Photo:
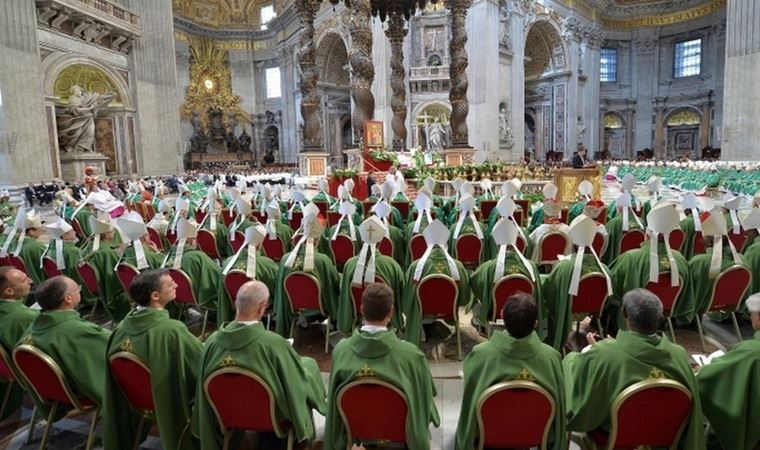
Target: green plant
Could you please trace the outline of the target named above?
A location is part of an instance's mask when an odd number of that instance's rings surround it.
[[[397,155],[393,152],[389,152],[384,150],[369,150],[369,156],[375,161],[391,161],[394,165],[398,163],[398,159]]]
[[[343,169],[339,168],[332,170],[332,177],[337,178],[352,178],[356,176],[357,176],[357,171],[353,169],[347,168]]]

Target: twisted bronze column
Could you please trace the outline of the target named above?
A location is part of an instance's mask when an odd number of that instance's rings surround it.
[[[300,82],[300,88],[302,96],[301,107],[301,114],[304,121],[302,135],[302,151],[320,151],[322,146],[321,137],[321,98],[316,89],[319,75],[316,63],[316,46],[314,40],[314,21],[320,2],[316,0],[300,0],[294,3],[301,25],[299,44],[300,48],[299,63],[301,71]]]
[[[449,98],[452,109],[450,117],[450,124],[452,131],[450,142],[450,147],[469,147],[467,120],[469,106],[467,97],[468,85],[466,70],[468,63],[468,55],[465,47],[467,40],[466,27],[465,29],[467,12],[473,0],[446,0],[451,13],[450,68],[450,89]]]
[[[375,73],[372,58],[372,31],[370,26],[371,14],[370,0],[351,0],[350,34],[352,42],[349,57],[352,74],[350,84],[350,93],[353,101],[352,126],[356,136],[362,136],[365,121],[373,119],[375,103],[371,88]]]
[[[395,11],[390,14],[388,22],[388,26],[385,32],[391,44],[391,63],[390,61],[391,73],[390,84],[393,92],[393,96],[391,102],[391,108],[393,112],[393,116],[391,125],[394,133],[393,144],[393,149],[399,151],[405,151],[407,135],[406,121],[407,115],[406,92],[403,46],[404,39],[408,32],[405,26],[405,20],[402,13]]]

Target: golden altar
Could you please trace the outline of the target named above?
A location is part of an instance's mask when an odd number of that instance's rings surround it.
[[[557,169],[554,173],[554,182],[558,189],[557,199],[564,202],[570,203],[576,201],[578,195],[577,190],[578,186],[582,181],[587,180],[591,182],[594,188],[593,193],[593,199],[601,199],[601,177],[600,170],[596,167],[591,168],[585,168],[579,169],[565,168]]]

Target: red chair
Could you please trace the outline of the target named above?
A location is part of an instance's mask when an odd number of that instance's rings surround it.
[[[685,233],[680,229],[674,229],[669,235],[669,241],[670,247],[674,250],[681,252],[685,241]]]
[[[362,214],[364,219],[368,218],[372,213],[372,207],[377,203],[369,200],[366,200],[361,202],[362,208]]]
[[[484,221],[487,222],[489,218],[491,213],[496,206],[498,202],[495,200],[482,200],[480,203],[480,210]]]
[[[737,250],[739,252],[743,251],[744,247],[747,242],[747,236],[742,228],[739,234],[734,234],[732,229],[728,229],[728,237],[729,239]]]
[[[235,240],[230,240],[230,243],[233,253],[235,253],[244,245],[245,241],[245,236],[243,232],[236,230],[235,233]]]
[[[498,320],[503,318],[503,309],[508,298],[517,293],[521,292],[532,295],[535,288],[534,283],[527,277],[521,274],[511,274],[503,277],[494,283],[491,291],[492,307],[489,313],[490,319],[486,326],[486,335],[490,338],[492,326],[497,324]]]
[[[90,313],[90,318],[94,317],[95,312],[97,309],[98,304],[101,300],[99,296],[99,286],[96,271],[89,262],[83,261],[77,265],[76,270],[91,298],[94,298],[93,308]]]
[[[150,241],[154,243],[159,251],[163,252],[164,248],[163,241],[158,231],[151,227],[146,227]],[[167,232],[168,234],[168,229]]]
[[[196,209],[194,213],[195,221],[199,224],[203,222],[206,217],[207,213],[199,208],[197,209]]]
[[[263,224],[265,224],[267,220],[267,218],[266,214],[261,212],[258,210],[254,210],[251,214],[252,217],[256,219],[256,222]]]
[[[140,272],[136,267],[126,263],[122,262],[116,268],[116,273],[117,277],[121,284],[124,292],[129,293],[129,287],[134,279]]]
[[[620,242],[620,249],[619,256],[626,252],[630,250],[638,249],[645,240],[645,234],[643,230],[639,229],[631,229],[628,231],[623,233]]]
[[[605,235],[597,232],[592,243],[592,246],[597,255],[601,258],[604,252],[605,248]]]
[[[81,225],[81,224],[77,218],[72,218],[71,223],[71,225],[74,230],[76,234],[81,240],[85,240],[88,236],[87,235],[84,231]]]
[[[196,298],[193,287],[193,283],[189,276],[183,271],[180,269],[168,268],[168,274],[177,285],[176,292],[175,303],[189,307],[195,307],[202,310],[197,299]],[[203,310],[204,314],[201,333],[201,340],[203,340],[207,323],[208,315],[208,310]]]
[[[559,255],[563,255],[569,253],[570,244],[570,240],[568,235],[562,232],[551,232],[542,236],[537,244],[539,247],[539,251],[538,255],[539,265],[555,265],[559,260]]]
[[[394,255],[394,245],[392,240],[387,237],[384,237],[377,246],[378,251],[384,256],[393,257]]]
[[[357,285],[351,284],[350,290],[354,315],[354,318],[357,319],[361,316],[361,306],[362,296],[366,286],[365,284]],[[381,278],[376,275],[374,282],[377,283],[388,284]],[[353,322],[356,323],[356,320]]]
[[[299,211],[293,211],[290,218],[288,222],[290,227],[294,232],[300,229],[301,227],[302,222],[303,218],[303,213]]]
[[[663,314],[666,319],[672,340],[675,344],[676,340],[671,318],[674,309],[683,287],[683,277],[679,281],[679,285],[675,287],[671,286],[671,276],[670,271],[659,274],[658,282],[650,282],[646,285],[646,289],[655,294],[661,300],[663,307]]]
[[[156,214],[156,211],[151,203],[144,203],[143,206],[143,215],[145,223],[149,223]]]
[[[525,215],[523,210],[517,210],[514,211],[513,217],[516,224],[520,227],[524,227],[525,219]]]
[[[271,389],[264,380],[251,371],[238,367],[226,367],[215,371],[207,377],[204,383],[204,392],[215,414],[224,437],[223,450],[229,449],[231,432],[237,430],[241,431],[274,432],[279,439],[287,439],[287,449],[292,450],[294,439],[291,423],[284,421],[278,421],[276,412],[277,408],[274,395]]]
[[[322,305],[321,298],[321,287],[316,277],[309,273],[297,271],[288,274],[283,281],[284,288],[290,309],[294,317],[291,322],[290,331],[290,337],[292,338],[294,334],[295,317],[302,312],[317,311],[327,318],[327,326],[325,332],[325,353],[329,352],[329,316]]]
[[[703,351],[705,346],[705,339],[701,322],[701,315],[708,312],[723,311],[730,312],[738,340],[742,342],[742,337],[735,314],[752,283],[752,274],[747,267],[740,265],[732,265],[721,272],[716,278],[714,282],[709,303],[705,309],[697,312],[697,321],[698,329],[702,343]]]
[[[665,379],[648,379],[626,387],[613,401],[611,409],[611,430],[608,434],[605,430],[598,429],[588,434],[599,448],[614,449],[630,449],[642,446],[655,447],[665,447],[674,450],[678,447],[678,442],[692,411],[692,393],[683,385],[673,380]]]
[[[427,244],[422,234],[417,234],[412,237],[409,242],[409,250],[411,257],[410,259],[412,262],[420,259],[425,252],[427,248]]]
[[[458,314],[458,306],[457,302],[459,291],[459,287],[453,279],[445,275],[433,274],[422,278],[417,286],[417,291],[420,309],[422,317],[432,317],[436,319],[443,319],[454,323],[457,345],[458,359],[462,360],[461,339]]]
[[[556,404],[551,394],[535,382],[522,380],[513,380],[495,384],[482,393],[477,402],[476,416],[479,428],[477,447],[470,443],[475,448],[482,450],[486,448],[529,448],[536,447],[547,449],[549,435],[556,412]],[[555,439],[564,439],[564,436],[555,436]]]
[[[397,209],[399,212],[403,221],[407,220],[409,216],[410,207],[410,203],[406,201],[392,201],[391,206]]]
[[[110,372],[130,406],[141,416],[137,427],[133,449],[138,450],[146,420],[151,421],[155,414],[155,407],[152,392],[151,372],[145,363],[133,353],[123,351],[115,353],[109,357]]]
[[[197,235],[197,239],[198,247],[210,258],[217,261],[221,261],[221,257],[217,246],[216,235],[209,230],[203,229],[199,229]]]
[[[696,230],[693,239],[693,254],[695,255],[700,254],[704,254],[706,251],[704,244],[702,232]]]
[[[178,236],[176,230],[172,230],[170,226],[168,226],[166,232],[166,239],[170,246],[174,246],[178,240]]]
[[[7,265],[10,265],[23,272],[29,277],[29,273],[27,270],[24,260],[19,257],[12,254],[8,254],[7,259]]]
[[[348,450],[355,441],[371,443],[380,442],[393,442],[406,443],[407,439],[406,430],[408,411],[408,405],[406,397],[400,389],[389,383],[374,377],[363,377],[349,383],[340,389],[337,396],[338,409],[347,434]]]
[[[457,240],[455,246],[455,258],[461,262],[467,268],[473,270],[479,266],[482,254],[483,242],[474,234],[461,234]]]
[[[93,446],[97,421],[99,413],[99,409],[91,399],[77,394],[70,387],[60,366],[49,356],[37,348],[30,345],[23,344],[13,349],[13,361],[25,383],[29,387],[39,402],[49,406],[49,412],[39,449],[45,449],[47,444],[48,436],[59,406],[73,408],[77,414],[85,414],[94,410],[91,422],[86,446],[86,450],[91,450]]]
[[[231,210],[226,209],[222,209],[221,214],[222,220],[225,225],[225,226],[229,227],[236,218],[238,213],[234,212],[229,211]]]
[[[42,268],[47,278],[51,278],[62,275],[62,272],[58,268],[56,262],[50,256],[45,256],[42,260]]]
[[[323,217],[327,217],[327,213],[329,208],[329,206],[328,202],[322,201],[313,201],[313,203],[317,206],[319,210],[319,214]]]
[[[530,201],[522,199],[518,200],[514,200],[515,204],[521,208],[515,211],[515,212],[520,211],[520,209],[523,217],[523,218],[527,220],[527,219],[530,214]]]
[[[233,306],[234,307],[237,294],[242,285],[249,281],[253,280],[247,276],[246,272],[238,269],[231,270],[224,276],[223,281],[224,286]]]
[[[356,255],[355,242],[351,240],[349,236],[343,235],[339,235],[334,239],[329,239],[329,246],[332,259],[339,271],[342,271],[345,264],[349,259]]]
[[[17,380],[14,372],[11,367],[10,359],[4,348],[0,344],[0,381],[7,383],[2,402],[0,406],[0,417],[3,417],[9,401],[11,393]]]
[[[339,222],[341,215],[339,212],[335,211],[328,211],[327,214],[327,221],[328,227],[335,225]],[[351,220],[350,216],[347,220]]]
[[[570,296],[571,310],[571,314],[576,316],[595,315],[598,329],[600,335],[604,335],[600,317],[608,296],[607,281],[606,277],[600,272],[585,274],[580,280],[578,290],[577,296]],[[579,317],[576,324],[576,332],[579,333],[581,321]]]
[[[264,254],[275,262],[279,262],[282,258],[286,252],[284,242],[278,237],[275,239],[269,239],[267,236],[264,240],[262,244],[262,249]]]

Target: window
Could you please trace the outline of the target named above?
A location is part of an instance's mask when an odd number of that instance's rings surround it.
[[[674,67],[674,78],[679,78],[697,75],[701,74],[701,61],[702,39],[696,39],[680,42],[675,44]]]
[[[604,83],[617,83],[617,49],[609,48],[601,48],[601,72],[600,81]]]
[[[276,98],[281,97],[281,76],[279,66],[274,68],[267,68],[265,74],[266,81],[267,99]]]
[[[275,13],[273,5],[268,5],[260,8],[260,21],[262,30],[267,28],[267,23],[271,21],[272,19],[276,17],[276,13]]]

